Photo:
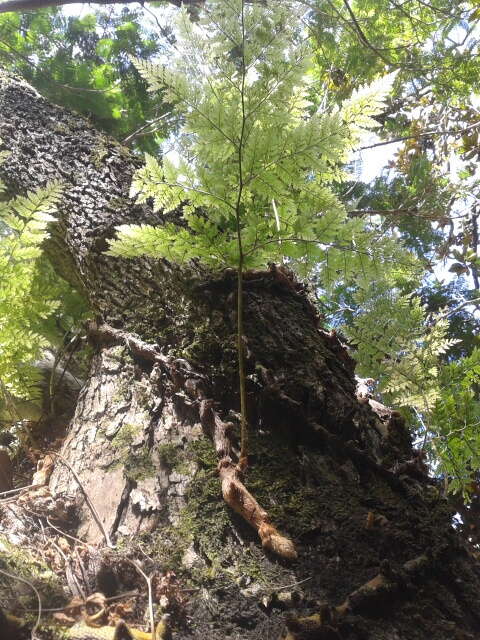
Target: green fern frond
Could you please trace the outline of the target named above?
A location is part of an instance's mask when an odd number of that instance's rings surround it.
[[[30,364],[37,358],[48,343],[37,329],[58,307],[58,302],[43,291],[36,296],[34,283],[37,275],[38,261],[42,254],[41,244],[48,234],[47,226],[56,219],[54,215],[63,191],[62,184],[54,182],[41,189],[0,204],[0,219],[3,223],[6,231],[0,238],[0,353],[0,384],[5,391],[16,397],[23,398],[31,397],[36,375]]]
[[[374,116],[379,115],[385,108],[385,100],[391,91],[397,72],[394,72],[379,78],[369,85],[365,85],[354,90],[350,98],[343,103],[341,111],[342,118],[349,128],[350,133],[352,137],[352,143],[357,140],[362,130],[370,130],[379,127],[378,122],[374,120]]]

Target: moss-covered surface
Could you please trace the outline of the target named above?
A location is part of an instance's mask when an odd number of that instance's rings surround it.
[[[175,468],[183,458],[183,452],[180,448],[178,444],[170,443],[165,443],[157,446],[157,453],[159,461],[161,464],[171,469]]]
[[[93,164],[96,168],[100,168],[103,162],[108,155],[109,151],[108,146],[101,141],[96,147],[91,150],[91,160]]]
[[[151,453],[147,445],[137,446],[133,446],[134,441],[141,431],[141,425],[135,424],[124,423],[117,432],[112,440],[113,447],[118,451],[116,461],[112,463],[111,468],[122,468],[126,477],[131,480],[136,482],[154,475],[154,468],[152,464]]]
[[[56,574],[48,564],[40,559],[36,549],[30,550],[27,545],[15,545],[9,542],[4,536],[0,536],[0,568],[11,576],[0,574],[0,601],[12,603],[12,597],[21,611],[25,608],[35,611],[38,606],[38,602],[35,592],[27,583],[31,583],[41,595],[43,607],[56,607],[64,605],[67,599],[67,593],[61,577]]]
[[[68,627],[63,627],[59,624],[55,624],[41,623],[38,629],[38,635],[44,640],[69,640],[68,631]]]
[[[181,472],[189,460],[195,460],[198,470],[190,485],[185,499],[186,505],[180,514],[178,526],[164,527],[153,534],[152,538],[147,540],[150,551],[163,565],[176,571],[181,570],[182,556],[192,543],[196,545],[206,561],[211,565],[215,564],[221,550],[225,532],[229,522],[228,516],[222,497],[218,477],[216,473],[216,456],[211,442],[205,438],[191,443],[184,449],[168,443],[159,447],[160,458],[173,469]]]
[[[291,608],[300,615],[309,615],[318,610],[319,602],[340,605],[349,594],[376,575],[382,562],[389,561],[395,568],[428,550],[432,558],[431,573],[419,576],[418,583],[406,585],[381,602],[382,616],[374,609],[366,611],[364,617],[349,616],[342,624],[342,638],[349,640],[408,638],[414,640],[462,638],[475,638],[468,635],[455,635],[464,601],[474,602],[477,596],[465,584],[453,590],[441,573],[444,561],[465,563],[465,553],[455,544],[453,531],[441,523],[448,522],[448,506],[436,489],[413,484],[403,497],[369,471],[319,448],[286,447],[281,438],[266,433],[252,437],[251,446],[255,456],[247,475],[246,485],[270,514],[275,525],[294,539],[300,557],[292,566],[265,553],[256,535],[222,500],[219,480],[215,472],[217,461],[213,447],[207,438],[191,443],[184,449],[165,450],[174,469],[191,459],[196,461],[198,471],[192,481],[177,526],[161,527],[148,542],[148,550],[165,567],[173,569],[186,588],[194,589],[186,609],[194,613],[192,625],[178,630],[177,638],[240,638],[239,626],[245,637],[260,638],[267,630],[282,629],[285,610]],[[371,528],[367,528],[367,516],[370,511],[387,519]],[[185,554],[192,548],[197,561],[185,567]],[[389,629],[397,628],[397,637],[385,629],[384,614],[389,616]],[[423,600],[420,608],[410,596],[417,592]],[[420,618],[415,631],[411,630],[411,616]],[[432,522],[437,522],[437,531],[432,535]],[[445,609],[438,614],[438,601]],[[434,635],[426,635],[429,628]]]

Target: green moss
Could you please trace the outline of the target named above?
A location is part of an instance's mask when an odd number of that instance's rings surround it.
[[[26,547],[13,545],[4,537],[0,535],[0,567],[13,576],[17,576],[33,584],[41,595],[44,608],[61,606],[65,603],[66,598],[61,581],[43,560],[36,556]],[[35,609],[38,605],[35,593],[22,582],[3,575],[0,578],[0,598],[7,600],[11,600],[14,593],[19,604],[27,608]]]
[[[131,392],[129,383],[125,379],[120,378],[118,385],[115,391],[112,396],[112,402],[116,404],[123,404],[126,400],[131,398]]]
[[[189,444],[186,451],[181,444],[169,443],[165,443],[158,446],[157,449],[159,461],[164,465],[180,474],[188,476],[192,473],[192,467],[191,462],[193,461],[203,469],[208,468],[214,469],[216,462],[215,453],[210,442],[202,439],[201,441],[193,442]]]
[[[69,628],[67,627],[61,627],[57,624],[52,625],[48,624],[41,624],[38,629],[38,633],[43,640],[68,640],[69,636],[68,634]]]
[[[127,206],[131,206],[131,202],[128,198],[114,197],[115,198],[111,198],[109,205],[112,210],[120,210],[126,207]]]
[[[127,447],[131,447],[134,439],[139,435],[141,427],[137,424],[128,423],[124,423],[116,433],[112,440],[112,444],[117,448],[122,449]]]
[[[143,446],[143,447],[132,452],[130,454],[124,464],[124,470],[126,477],[136,482],[140,482],[142,480],[154,476],[154,469],[152,463],[150,451],[147,446]]]
[[[147,445],[140,447],[132,447],[133,443],[141,430],[141,426],[125,422],[112,439],[112,444],[118,451],[117,459],[111,466],[111,468],[123,468],[126,477],[136,482],[154,475],[154,469],[151,457],[151,453]]]
[[[186,497],[187,504],[181,514],[178,529],[179,535],[184,538],[188,546],[193,540],[203,556],[212,565],[217,565],[224,552],[225,533],[230,525],[230,520],[227,508],[222,498],[219,478],[201,471],[193,481]]]
[[[171,444],[162,445],[159,450],[165,461],[177,470],[193,460],[200,469],[192,480],[185,498],[186,505],[180,514],[178,524],[173,527],[165,527],[144,541],[149,547],[148,552],[158,559],[163,565],[176,570],[181,570],[183,555],[192,543],[209,566],[204,569],[192,570],[197,579],[213,579],[219,569],[224,552],[225,533],[230,524],[229,514],[222,498],[220,485],[216,470],[217,461],[212,443],[205,438],[188,444],[184,451]]]
[[[150,408],[150,404],[152,399],[151,397],[150,390],[149,386],[144,382],[137,381],[134,383],[135,391],[135,395],[137,400],[138,406],[147,410]]]
[[[122,363],[124,362],[124,357],[126,353],[126,351],[125,347],[124,347],[120,345],[113,347],[109,349],[108,353],[108,357],[111,359],[115,360]]]
[[[181,456],[182,452],[179,448],[179,446],[173,443],[166,443],[158,446],[157,449],[158,457],[161,464],[168,467],[172,469],[177,465]]]
[[[194,460],[199,470],[192,480],[185,498],[186,505],[179,515],[178,525],[165,527],[144,538],[145,552],[155,557],[164,568],[173,569],[177,574],[184,573],[194,585],[209,583],[242,585],[247,577],[249,584],[258,584],[267,593],[287,580],[284,566],[267,556],[261,547],[252,528],[250,537],[257,542],[251,546],[240,547],[232,534],[232,528],[241,521],[228,507],[223,500],[217,469],[217,457],[212,443],[207,439],[201,439],[188,444],[183,451],[170,444],[161,446],[166,461],[174,464],[175,469]],[[280,481],[272,487],[272,476],[279,473],[274,464],[265,477],[263,464],[251,470],[253,484],[258,488],[270,511],[274,512],[271,502],[280,498],[284,501],[276,513],[287,522],[293,518],[289,510],[305,508],[305,522],[313,499],[307,501],[307,506],[301,502],[306,497],[297,489],[290,495],[294,470],[284,483]],[[185,569],[182,562],[185,553],[193,543],[196,552],[204,562]],[[250,529],[246,524],[245,531]]]
[[[69,127],[62,123],[56,123],[54,127],[54,131],[58,133],[65,134],[71,134],[71,130]]]
[[[283,448],[277,443],[272,447],[272,434],[268,438],[256,437],[252,433],[251,444],[251,450],[256,452],[259,462],[250,468],[245,483],[262,507],[266,509],[276,527],[294,538],[311,529],[318,515],[319,493],[320,489],[306,486],[298,467],[298,455],[284,444]],[[276,452],[275,456],[271,455],[272,450]]]
[[[214,363],[218,363],[223,360],[226,345],[224,336],[219,336],[219,331],[223,333],[225,323],[212,320],[210,308],[204,312],[206,318],[203,323],[199,324],[195,327],[195,337],[193,340],[189,339],[188,343],[181,350],[180,355],[193,363],[203,363],[207,362]]]
[[[94,165],[97,169],[101,167],[105,158],[109,155],[109,151],[107,147],[106,147],[101,143],[92,150],[91,156],[91,160]]]
[[[188,456],[205,469],[214,472],[217,466],[217,458],[215,450],[211,441],[205,438],[201,438],[190,443],[189,444],[186,450],[186,455]]]
[[[285,568],[276,562],[271,562],[267,557],[264,550],[260,547],[248,547],[241,550],[241,552],[237,557],[234,566],[233,575],[235,582],[244,581],[249,578],[248,582],[260,585],[265,593],[273,592],[277,586],[285,583]]]

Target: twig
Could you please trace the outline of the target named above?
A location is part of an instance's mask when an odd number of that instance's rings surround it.
[[[132,559],[126,558],[126,559],[142,576],[145,580],[147,584],[148,593],[149,609],[150,625],[151,629],[152,640],[155,640],[155,636],[156,634],[155,629],[155,625],[153,605],[153,598],[152,589],[151,578],[146,575],[143,571]]]
[[[143,594],[142,594],[137,591],[131,591],[127,592],[124,592],[124,593],[109,597],[105,599],[105,602],[109,602],[114,601],[121,599],[125,597],[143,597]]]
[[[106,544],[109,548],[115,548],[115,545],[111,541],[110,537],[104,526],[96,509],[88,494],[82,484],[76,472],[67,460],[61,455],[54,451],[47,451],[46,453],[54,455],[70,470],[76,481],[80,489],[83,494],[89,508],[94,518],[104,537]]]
[[[312,579],[312,577],[308,577],[300,581],[298,581],[293,583],[278,587],[275,588],[276,591],[279,591],[288,588],[294,587],[304,583]]]
[[[475,298],[471,300],[466,300],[453,309],[451,310],[443,316],[441,317],[449,317],[453,315],[459,311],[463,308],[467,306],[480,304],[480,298]]]
[[[85,546],[92,548],[95,548],[91,545],[63,531],[51,523],[51,522],[48,517],[46,517],[46,521],[49,526],[50,527],[59,533],[59,534]]]
[[[86,573],[85,566],[82,559],[77,546],[75,546],[74,551],[78,564],[83,582],[83,585],[87,585],[88,589],[88,579]],[[75,582],[79,592],[85,597],[85,593],[76,576],[70,563],[70,568],[72,576]]]
[[[416,209],[400,208],[398,209],[356,209],[348,211],[349,217],[360,217],[366,215],[415,215],[419,213]]]
[[[51,544],[55,547],[62,557],[64,561],[64,565],[65,569],[66,569],[69,563],[69,560],[68,560],[66,555],[59,545],[52,539],[50,540],[50,544]]]
[[[20,492],[27,489],[32,488],[36,486],[38,486],[34,484],[30,484],[23,487],[21,487],[5,491],[0,493],[0,498],[4,496],[6,496],[10,494]]]
[[[154,125],[173,112],[170,111],[152,120],[147,122],[132,133],[122,140],[122,144],[126,145],[127,144],[136,137],[137,137],[146,129],[150,126]],[[147,133],[154,133],[152,131]]]
[[[394,63],[383,55],[382,52],[373,45],[370,42],[366,36],[357,20],[355,15],[352,10],[347,0],[343,0],[343,3],[347,10],[351,18],[357,32],[359,38],[361,42],[377,55],[383,62],[390,66],[394,66]]]

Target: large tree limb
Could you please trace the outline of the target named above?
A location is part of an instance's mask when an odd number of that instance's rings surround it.
[[[0,13],[22,11],[36,10],[53,6],[61,6],[76,3],[76,0],[5,0],[0,3]],[[96,0],[94,4],[107,5],[112,5],[117,4],[121,5],[131,3],[138,2],[138,0]],[[179,7],[182,4],[192,6],[197,6],[202,4],[202,0],[165,0],[172,4]]]

